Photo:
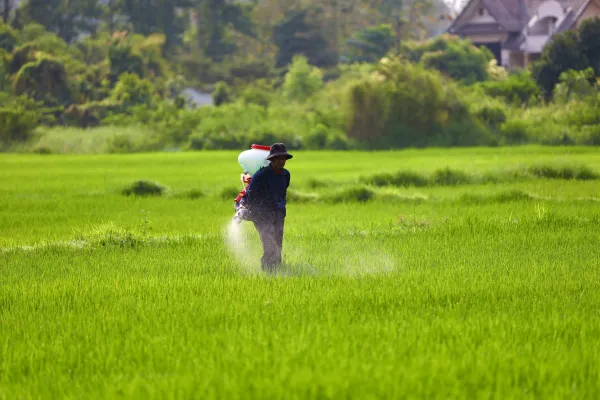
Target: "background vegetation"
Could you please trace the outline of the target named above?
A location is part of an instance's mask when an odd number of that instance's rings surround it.
[[[255,143],[285,142],[293,149],[377,149],[437,146],[491,146],[533,143],[552,145],[597,145],[600,141],[600,102],[598,80],[599,19],[586,21],[577,31],[556,35],[530,70],[508,72],[497,65],[491,53],[464,40],[442,34],[454,12],[442,1],[385,0],[298,2],[271,0],[257,3],[216,0],[143,1],[31,0],[5,10],[0,28],[0,149],[6,151],[48,153],[129,152],[177,150],[240,149]],[[189,98],[190,88],[211,96],[211,106],[200,106]]]

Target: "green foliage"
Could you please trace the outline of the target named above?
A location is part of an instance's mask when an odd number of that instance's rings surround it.
[[[390,24],[384,24],[366,28],[354,34],[346,43],[349,49],[344,58],[348,62],[376,62],[388,53],[391,49],[395,42],[395,32]]]
[[[153,104],[154,100],[155,89],[151,82],[148,80],[140,78],[138,75],[130,73],[124,73],[119,78],[111,94],[111,98],[113,101],[121,103],[125,107],[130,107],[138,105],[144,105],[149,106]]]
[[[287,15],[283,21],[276,25],[273,31],[273,40],[278,49],[275,63],[276,67],[283,67],[291,63],[295,55],[304,55],[310,64],[320,67],[325,67],[337,64],[338,58],[337,54],[331,49],[327,40],[324,35],[323,30],[316,21],[315,10],[304,9],[299,11],[293,11]]]
[[[306,57],[302,56],[294,56],[292,64],[288,72],[285,77],[283,88],[285,96],[290,99],[300,101],[304,101],[317,92],[323,86],[322,75],[321,71],[317,68],[309,65]]]
[[[99,2],[95,0],[79,0],[75,1],[65,0],[29,0],[20,7],[20,14],[24,22],[35,22],[43,25],[46,30],[54,33],[67,42],[73,42],[79,35],[91,33],[95,32],[95,20],[99,19],[103,13]]]
[[[18,33],[8,25],[4,23],[0,22],[0,48],[10,53],[19,43]]]
[[[480,48],[474,46],[470,40],[448,35],[443,35],[424,42],[409,42],[403,43],[400,54],[413,62],[422,62],[426,68],[433,68],[465,84],[470,84],[487,80],[489,63],[493,56],[486,47]]]
[[[132,183],[126,187],[122,190],[122,194],[126,196],[161,196],[167,193],[169,190],[167,187],[159,183],[153,181],[143,180],[139,180]]]
[[[224,0],[207,0],[199,3],[199,8],[198,23],[208,26],[208,31],[200,40],[199,47],[203,48],[205,55],[209,57],[212,61],[219,62],[223,61],[226,56],[233,54],[236,50],[237,46],[231,39],[230,35],[232,30],[245,36],[254,37],[256,36],[254,24],[250,16],[253,4],[238,2],[231,2]]]
[[[559,103],[528,109],[521,110],[513,115],[501,128],[502,135],[520,143],[527,142],[541,143],[547,145],[588,145],[597,141],[597,132],[595,128],[600,122],[600,94],[597,93],[580,100],[573,100],[565,104]]]
[[[13,79],[13,93],[18,96],[23,95],[27,95],[36,100],[41,101],[48,105],[54,106],[58,105],[62,106],[69,105],[73,98],[72,88],[64,65],[61,61],[48,57],[40,57],[35,61],[29,62],[23,65]]]
[[[427,187],[467,185],[478,185],[491,183],[498,184],[521,181],[527,181],[538,178],[585,181],[594,180],[600,180],[600,175],[587,165],[577,164],[567,164],[563,165],[547,163],[530,164],[526,167],[516,167],[509,169],[500,169],[483,173],[474,173],[448,167],[438,168],[429,174],[421,173],[411,170],[402,170],[392,173],[383,173],[360,177],[360,181],[365,184],[380,187],[391,186],[408,188],[413,187]]]
[[[477,84],[478,87],[482,88],[485,94],[493,97],[500,98],[507,102],[518,106],[527,105],[534,105],[538,102],[538,98],[541,94],[540,88],[532,77],[530,72],[526,70],[522,70],[512,74],[505,80],[495,81],[488,81]]]
[[[559,34],[553,36],[551,41],[544,49],[540,60],[533,64],[533,73],[545,96],[549,99],[555,87],[560,81],[561,74],[569,70],[582,71],[592,66],[597,76],[600,74],[600,58],[598,50],[600,50],[599,33],[600,35],[600,18],[596,18],[585,21],[577,31],[569,31]]]
[[[354,83],[349,87],[348,106],[348,136],[359,141],[363,146],[380,148],[435,145],[441,146],[458,145],[469,145],[485,143],[488,139],[485,133],[481,131],[476,118],[470,115],[468,108],[460,98],[460,93],[451,83],[447,82],[436,72],[427,70],[420,66],[394,59],[384,59],[373,74]]]
[[[35,129],[41,121],[41,114],[37,109],[40,105],[31,99],[25,96],[21,96],[3,102],[0,106],[0,144],[5,145],[15,142],[23,142],[30,139]]]
[[[590,66],[594,69],[596,76],[600,76],[600,17],[595,17],[593,18],[584,20],[578,30],[579,36],[579,42],[582,53],[586,56]]]
[[[579,71],[569,70],[562,72],[559,78],[559,83],[555,86],[554,93],[554,100],[560,103],[566,103],[573,99],[582,99],[595,93],[596,89],[592,86],[592,82],[595,82],[595,74],[594,69],[590,67],[583,71]]]
[[[72,104],[66,109],[62,116],[62,120],[65,125],[82,127],[86,128],[100,125],[109,115],[123,111],[123,102],[106,99],[105,100],[88,102],[83,104]]]
[[[142,77],[145,76],[145,69],[141,55],[134,53],[131,44],[125,41],[124,39],[117,37],[112,40],[108,52],[108,60],[110,68],[110,76],[113,81],[116,81],[122,74],[126,73],[135,74]]]
[[[184,32],[186,14],[185,16],[178,12],[178,8],[190,6],[190,0],[129,0],[125,1],[117,2],[114,12],[122,15],[127,18],[135,33],[147,36],[159,32],[164,34],[165,38],[165,48],[171,52],[175,46],[181,44],[181,37]]]
[[[342,189],[335,193],[331,198],[334,203],[363,202],[361,203],[367,202],[373,200],[375,196],[375,192],[371,189],[364,186],[358,185],[347,188]]]
[[[239,96],[246,104],[255,104],[260,105],[264,107],[268,107],[274,99],[274,94],[275,90],[272,84],[269,83],[263,79],[261,79],[252,83],[244,88],[241,92]]]
[[[233,100],[231,90],[225,82],[221,81],[217,83],[217,84],[213,93],[213,101],[215,106],[220,106],[224,104],[229,103]]]

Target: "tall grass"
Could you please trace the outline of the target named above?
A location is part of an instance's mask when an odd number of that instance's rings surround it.
[[[587,165],[592,172],[598,171],[598,154],[587,149],[524,149],[470,149],[367,153],[299,153],[287,164],[293,176],[284,239],[284,265],[272,276],[260,270],[260,241],[252,223],[243,222],[239,234],[248,246],[229,240],[226,229],[233,215],[233,199],[228,195],[240,178],[236,152],[79,156],[0,155],[0,398],[357,398],[597,398],[600,394],[599,340],[600,274],[598,259],[600,212],[600,181],[582,178],[575,165]],[[413,171],[426,185],[362,185],[358,179],[387,171]],[[170,188],[162,196],[123,196],[122,189],[142,179]],[[483,185],[475,177],[518,170],[524,175]]]

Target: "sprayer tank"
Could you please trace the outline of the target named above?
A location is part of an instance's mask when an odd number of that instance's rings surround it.
[[[266,160],[266,158],[269,154],[270,150],[270,146],[266,146],[253,144],[250,150],[243,151],[238,157],[238,161],[243,170],[251,175],[253,175],[261,168],[270,164],[270,161]]]

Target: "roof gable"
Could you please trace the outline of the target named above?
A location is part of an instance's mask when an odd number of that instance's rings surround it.
[[[469,17],[474,12],[474,8],[479,5],[485,8],[489,13],[503,29],[510,32],[514,32],[522,30],[527,23],[529,19],[527,8],[524,0],[470,0],[453,23],[449,29],[449,33],[459,32],[462,26],[469,23]]]

